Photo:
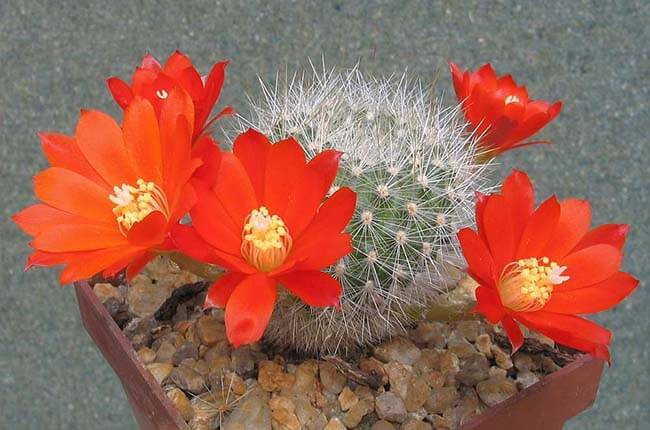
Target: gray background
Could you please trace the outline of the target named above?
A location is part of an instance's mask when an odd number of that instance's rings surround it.
[[[38,129],[72,132],[80,107],[95,107],[117,114],[102,80],[113,73],[127,78],[146,50],[164,58],[177,47],[191,55],[204,72],[216,59],[232,59],[222,100],[245,112],[245,92],[257,93],[256,74],[268,78],[287,64],[291,70],[322,53],[330,64],[350,66],[359,58],[364,71],[385,75],[405,68],[427,80],[438,70],[449,104],[451,88],[444,61],[449,58],[471,68],[491,60],[499,72],[512,72],[537,98],[563,99],[566,109],[542,135],[556,142],[555,146],[531,148],[502,157],[501,177],[515,165],[529,172],[538,187],[539,195],[582,196],[592,201],[595,222],[626,222],[634,225],[627,247],[626,268],[641,279],[648,279],[649,216],[648,199],[650,148],[647,141],[649,64],[648,60],[650,3],[642,1],[548,1],[392,2],[199,1],[181,5],[181,1],[0,1],[0,195],[3,201],[0,228],[0,428],[101,429],[136,428],[118,381],[81,327],[72,288],[58,288],[55,270],[35,270],[23,275],[21,268],[27,253],[27,240],[7,218],[32,201],[30,177],[45,165],[35,133]],[[650,293],[643,284],[633,298],[615,310],[595,317],[614,331],[613,366],[607,370],[596,407],[569,424],[568,429],[643,429],[650,423],[649,328]]]

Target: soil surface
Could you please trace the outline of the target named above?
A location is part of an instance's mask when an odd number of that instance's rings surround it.
[[[157,258],[127,286],[122,279],[92,281],[93,289],[131,342],[139,357],[193,430],[253,428],[333,430],[338,429],[367,429],[454,430],[474,416],[508,398],[574,359],[577,354],[565,349],[559,349],[548,339],[530,334],[520,351],[512,355],[507,337],[493,326],[478,319],[450,322],[423,321],[371,349],[359,350],[347,357],[335,356],[310,357],[295,351],[271,349],[264,342],[233,349],[227,340],[222,309],[202,310],[208,284],[180,271],[167,259]]]

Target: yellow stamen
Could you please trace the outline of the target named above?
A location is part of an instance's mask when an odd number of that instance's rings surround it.
[[[538,258],[533,257],[516,261],[509,264],[503,270],[498,286],[499,293],[504,306],[516,312],[530,312],[540,310],[551,297],[554,287],[568,280],[569,276],[561,276],[567,266],[560,266],[546,257]]]
[[[136,182],[137,187],[125,184],[113,188],[114,194],[109,195],[109,199],[115,204],[113,210],[120,230],[125,236],[134,224],[141,221],[150,214],[156,211],[160,212],[168,219],[170,215],[167,199],[162,189],[152,182],[146,182],[142,179],[138,179]]]
[[[292,247],[292,239],[282,219],[276,215],[271,215],[266,207],[263,206],[258,209],[253,210],[246,219],[242,234],[242,239],[241,251],[244,258],[252,265],[263,272],[268,272],[278,267],[284,262]]]

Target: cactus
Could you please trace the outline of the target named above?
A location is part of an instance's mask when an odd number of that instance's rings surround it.
[[[238,132],[251,126],[266,134],[274,141],[294,136],[310,157],[325,149],[334,148],[344,153],[332,193],[340,186],[348,186],[357,193],[357,209],[348,229],[353,237],[353,252],[329,269],[343,286],[340,310],[312,308],[287,294],[281,294],[265,337],[269,343],[310,353],[348,353],[404,330],[423,307],[451,284],[450,271],[461,262],[455,232],[472,220],[474,192],[486,190],[486,165],[476,163],[475,141],[463,132],[465,125],[459,118],[457,109],[443,109],[429,94],[429,89],[417,81],[409,81],[406,74],[386,79],[367,79],[355,68],[345,72],[315,70],[306,77],[278,80],[272,87],[262,83],[263,97],[259,102],[252,102],[251,116],[247,119],[240,117],[237,126]]]

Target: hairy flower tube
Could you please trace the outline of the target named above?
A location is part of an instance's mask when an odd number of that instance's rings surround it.
[[[231,108],[227,107],[214,117],[210,119],[210,115],[220,95],[224,80],[226,67],[228,63],[224,61],[214,64],[210,72],[204,80],[193,64],[189,57],[177,50],[168,58],[163,67],[152,55],[147,54],[134,72],[130,86],[118,77],[112,77],[107,80],[107,84],[112,95],[117,102],[124,110],[136,96],[146,98],[152,104],[157,114],[160,113],[164,100],[168,98],[173,88],[178,86],[184,89],[192,98],[195,114],[193,128],[193,136],[195,140],[205,133],[208,126],[221,116],[233,113]]]
[[[82,111],[74,136],[51,133],[41,133],[42,148],[51,166],[34,176],[35,195],[41,202],[14,215],[13,220],[34,239],[30,244],[34,251],[28,258],[27,267],[66,265],[59,278],[63,284],[85,279],[101,272],[109,276],[125,268],[130,279],[154,256],[156,250],[167,249],[172,245],[167,236],[170,230],[195,202],[195,194],[188,181],[201,162],[190,155],[194,109],[190,96],[181,89],[171,89],[169,96],[161,105],[159,118],[148,100],[136,96],[126,108],[122,127],[101,111]]]
[[[525,86],[518,86],[510,75],[498,77],[490,64],[485,64],[475,72],[463,71],[454,62],[449,63],[455,91],[471,131],[479,138],[479,144],[484,150],[486,159],[518,147],[539,143],[549,143],[545,141],[524,142],[530,137],[535,134],[554,119],[561,112],[562,104],[559,100],[551,104],[545,101],[530,99]]]
[[[193,182],[198,196],[197,203],[191,211],[192,226],[179,225],[174,228],[171,238],[181,251],[196,259],[224,267],[227,272],[209,288],[205,307],[225,307],[225,321],[228,338],[234,346],[256,342],[262,337],[275,305],[277,289],[280,285],[309,305],[319,307],[338,306],[341,290],[339,282],[330,275],[321,271],[351,251],[351,236],[344,231],[355,209],[357,195],[348,188],[341,188],[324,201],[336,175],[341,153],[331,150],[323,151],[307,162],[302,148],[292,137],[273,144],[262,134],[249,129],[235,139],[232,152],[220,152],[219,172],[213,184],[196,178]]]
[[[523,336],[519,323],[541,333],[561,344],[609,360],[608,346],[611,339],[610,331],[578,315],[603,311],[612,308],[635,290],[639,281],[621,270],[623,255],[622,249],[629,229],[628,225],[606,224],[589,230],[591,216],[589,202],[582,200],[570,199],[559,201],[553,195],[534,210],[534,191],[528,176],[521,171],[514,171],[503,183],[501,194],[479,195],[476,206],[477,232],[467,227],[459,231],[458,235],[468,266],[468,272],[480,285],[476,291],[477,304],[475,309],[493,323],[501,322],[515,350],[523,345]]]

